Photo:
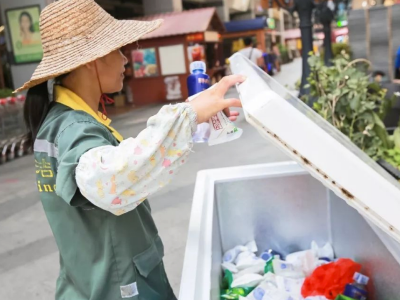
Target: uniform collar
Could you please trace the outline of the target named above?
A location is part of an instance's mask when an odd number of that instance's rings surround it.
[[[74,110],[83,111],[90,115],[94,118],[100,123],[107,127],[118,141],[121,142],[123,139],[122,135],[117,132],[114,128],[110,126],[111,121],[112,120],[108,118],[104,119],[102,113],[98,111],[97,113],[93,111],[87,103],[81,98],[76,94],[70,90],[62,86],[56,85],[55,88],[55,102],[62,104]]]

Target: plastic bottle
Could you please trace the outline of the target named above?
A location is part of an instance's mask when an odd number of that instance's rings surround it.
[[[202,61],[195,61],[190,64],[190,71],[191,75],[188,77],[187,82],[188,89],[189,93],[189,96],[192,96],[205,90],[209,88],[210,86],[210,78],[206,73],[206,64]]]
[[[326,243],[323,247],[319,247],[317,243],[314,241],[312,241],[311,246],[311,250],[313,250],[319,258],[324,258],[324,260],[331,261],[334,259],[334,251],[331,244],[330,243]]]
[[[197,94],[209,88],[210,86],[210,77],[206,73],[206,64],[202,61],[195,61],[190,64],[190,70],[191,74],[187,79],[187,84],[189,95],[189,97]],[[202,143],[207,142],[210,135],[210,127],[209,123],[203,123],[198,125],[196,133],[193,136],[193,142],[198,143]]]
[[[303,278],[304,274],[302,270],[301,271],[301,266],[295,266],[294,264],[281,260],[279,256],[277,254],[272,261],[272,263],[274,274],[285,277],[297,279],[298,278]]]
[[[318,258],[316,252],[312,250],[305,250],[307,251],[302,251],[293,253],[286,256],[286,262],[293,264],[296,268],[301,269],[303,272],[305,277],[310,276],[317,266],[318,262]]]
[[[261,258],[266,261],[268,261],[276,255],[280,255],[278,256],[283,257],[281,253],[272,249],[268,249],[270,250],[265,250],[265,251],[261,253],[260,258]]]
[[[367,293],[366,286],[368,283],[369,279],[370,278],[366,276],[356,272],[353,277],[354,281],[352,284],[347,284],[344,292],[343,295],[357,300],[366,300],[367,298]]]
[[[208,141],[209,146],[217,145],[237,139],[241,137],[243,130],[236,127],[232,121],[221,111],[214,116],[212,116],[208,123],[198,124],[196,133],[193,136],[193,142],[198,143],[203,143]],[[189,96],[188,100],[191,101],[197,97],[202,92],[210,87],[210,77],[205,73],[206,69],[205,63],[201,61],[196,61],[190,64],[190,69],[192,74],[187,78],[187,84],[189,92]]]

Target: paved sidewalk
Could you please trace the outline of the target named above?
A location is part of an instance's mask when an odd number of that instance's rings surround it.
[[[54,299],[55,282],[58,275],[58,251],[51,232],[41,206],[35,184],[35,175],[32,156],[28,156],[0,166],[0,300],[18,300],[22,299],[37,300],[50,300]],[[189,220],[196,173],[203,169],[216,168],[281,161],[287,160],[286,156],[263,139],[241,116],[236,125],[244,130],[242,138],[230,143],[212,147],[204,144],[196,145],[188,163],[181,170],[170,185],[150,199],[154,216],[165,245],[165,263],[168,275],[175,291],[178,294]],[[125,136],[135,136],[145,128],[147,119],[158,111],[161,106],[153,106],[139,109],[118,117],[114,120],[113,125]],[[301,77],[301,61],[297,60],[289,65],[284,65],[281,73],[274,77],[284,85],[293,85]]]

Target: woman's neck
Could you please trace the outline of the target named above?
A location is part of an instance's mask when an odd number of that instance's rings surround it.
[[[97,113],[101,96],[98,85],[92,85],[98,81],[94,80],[88,80],[87,77],[83,78],[79,78],[82,76],[74,76],[71,74],[65,78],[62,83],[63,86],[78,95],[81,99],[85,101],[92,110]]]

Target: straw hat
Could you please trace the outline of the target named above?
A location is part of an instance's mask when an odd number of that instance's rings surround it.
[[[67,73],[79,67],[104,56],[128,44],[135,42],[148,33],[156,29],[162,24],[163,20],[147,21],[121,20],[116,20],[104,10],[93,0],[61,0],[48,5],[42,12],[40,18],[40,27],[43,50],[44,53],[42,61],[36,69],[30,81],[26,82],[22,87],[16,90],[16,92],[27,89],[63,74]]]

